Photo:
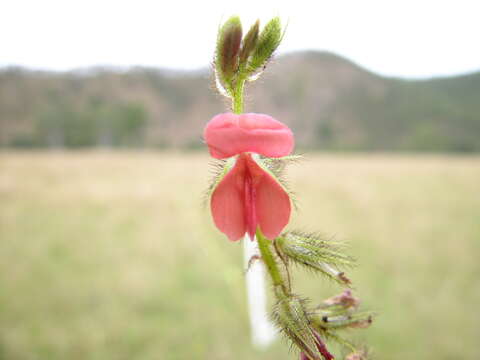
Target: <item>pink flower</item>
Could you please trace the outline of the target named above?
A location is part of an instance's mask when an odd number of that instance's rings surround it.
[[[247,233],[253,238],[258,226],[266,237],[272,240],[278,236],[289,221],[291,209],[290,197],[283,187],[270,172],[266,170],[260,165],[261,159],[251,152],[270,157],[278,157],[285,156],[291,153],[294,144],[292,132],[288,127],[267,115],[259,114],[246,114],[238,115],[228,113],[215,116],[207,125],[203,133],[212,156],[219,159],[238,155],[234,165],[213,190],[211,197],[211,209],[214,222],[218,229],[227,235],[231,241],[237,241]]]

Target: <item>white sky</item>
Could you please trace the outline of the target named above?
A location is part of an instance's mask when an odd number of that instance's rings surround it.
[[[94,65],[113,65],[118,66],[141,65],[182,69],[193,69],[208,65],[212,57],[218,25],[232,14],[240,15],[246,29],[258,17],[263,23],[277,14],[290,23],[279,53],[307,49],[327,50],[342,55],[375,72],[387,75],[409,77],[423,77],[458,74],[480,69],[480,1],[404,0],[385,0],[381,1],[361,0],[344,1],[340,0],[288,0],[185,1],[181,0],[157,1],[69,0],[0,0],[0,66],[17,65],[43,69],[63,70]]]

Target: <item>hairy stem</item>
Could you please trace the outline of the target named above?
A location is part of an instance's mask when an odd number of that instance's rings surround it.
[[[268,272],[272,280],[274,286],[281,286],[281,287],[287,295],[289,292],[287,287],[283,276],[278,266],[278,264],[272,252],[270,240],[266,239],[259,228],[257,228],[256,237],[261,255]]]
[[[277,245],[277,243],[274,239],[273,244],[274,248],[277,255],[281,260],[284,266],[285,271],[287,279],[288,289],[289,292],[291,292],[291,279],[289,270],[288,265],[288,259],[283,256],[281,252],[278,248]]]
[[[233,90],[233,97],[232,101],[233,111],[236,114],[240,114],[243,112],[244,102],[244,94],[243,96],[245,80],[242,76],[237,79],[236,85]]]

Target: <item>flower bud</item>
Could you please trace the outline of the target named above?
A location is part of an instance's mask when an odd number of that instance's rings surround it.
[[[250,29],[244,38],[242,43],[242,47],[240,53],[240,64],[245,65],[246,61],[247,60],[249,56],[255,48],[257,44],[259,33],[259,20],[257,20],[253,26]]]
[[[288,232],[276,239],[276,243],[279,250],[296,263],[307,267],[321,273],[343,285],[348,285],[352,282],[345,276],[344,272],[338,270],[335,266],[351,266],[353,263],[353,259],[341,253],[339,249],[330,242],[323,240],[316,234],[305,234],[298,232]]]
[[[318,308],[325,310],[335,308],[341,308],[346,310],[351,309],[355,309],[359,306],[360,300],[352,295],[352,291],[350,289],[346,289],[340,294],[332,297],[323,301],[323,303]]]
[[[253,74],[263,70],[263,68],[271,57],[279,45],[281,41],[282,37],[282,32],[281,23],[279,17],[276,17],[269,21],[260,34],[255,48],[252,54],[248,67],[249,72]]]
[[[227,20],[220,29],[218,35],[215,62],[215,72],[218,80],[227,90],[231,89],[234,75],[238,68],[239,60],[238,58],[242,36],[242,26],[239,17],[235,16]]]
[[[357,309],[360,303],[359,299],[353,296],[351,290],[349,288],[339,295],[329,298],[319,305],[311,315],[315,325],[322,329],[356,328],[366,328],[372,323],[373,313],[369,312],[356,312]]]
[[[321,360],[321,355],[317,347],[317,340],[310,326],[310,322],[307,316],[304,305],[304,301],[293,295],[285,295],[282,290],[277,287],[276,292],[278,302],[274,311],[274,320],[284,333],[301,351],[307,355],[309,359],[317,360]]]

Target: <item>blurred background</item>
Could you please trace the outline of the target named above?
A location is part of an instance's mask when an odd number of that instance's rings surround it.
[[[319,232],[346,242],[360,265],[349,273],[366,307],[380,313],[371,328],[350,334],[357,343],[368,343],[376,359],[478,359],[480,284],[478,258],[480,251],[480,95],[479,6],[473,1],[440,2],[342,1],[332,2],[282,1],[202,2],[24,1],[4,1],[1,6],[0,49],[0,359],[292,359],[296,356],[281,339],[264,352],[250,346],[241,244],[231,243],[215,229],[202,199],[210,176],[209,158],[201,137],[204,124],[214,115],[227,110],[229,105],[215,90],[210,67],[218,26],[232,14],[241,15],[245,29],[259,17],[263,24],[277,14],[289,24],[278,54],[260,80],[248,86],[246,110],[267,113],[289,125],[295,133],[298,152],[305,154],[305,160],[289,169],[289,180],[300,202],[290,227]],[[299,270],[294,274],[299,292],[316,301],[342,291],[336,286]]]

